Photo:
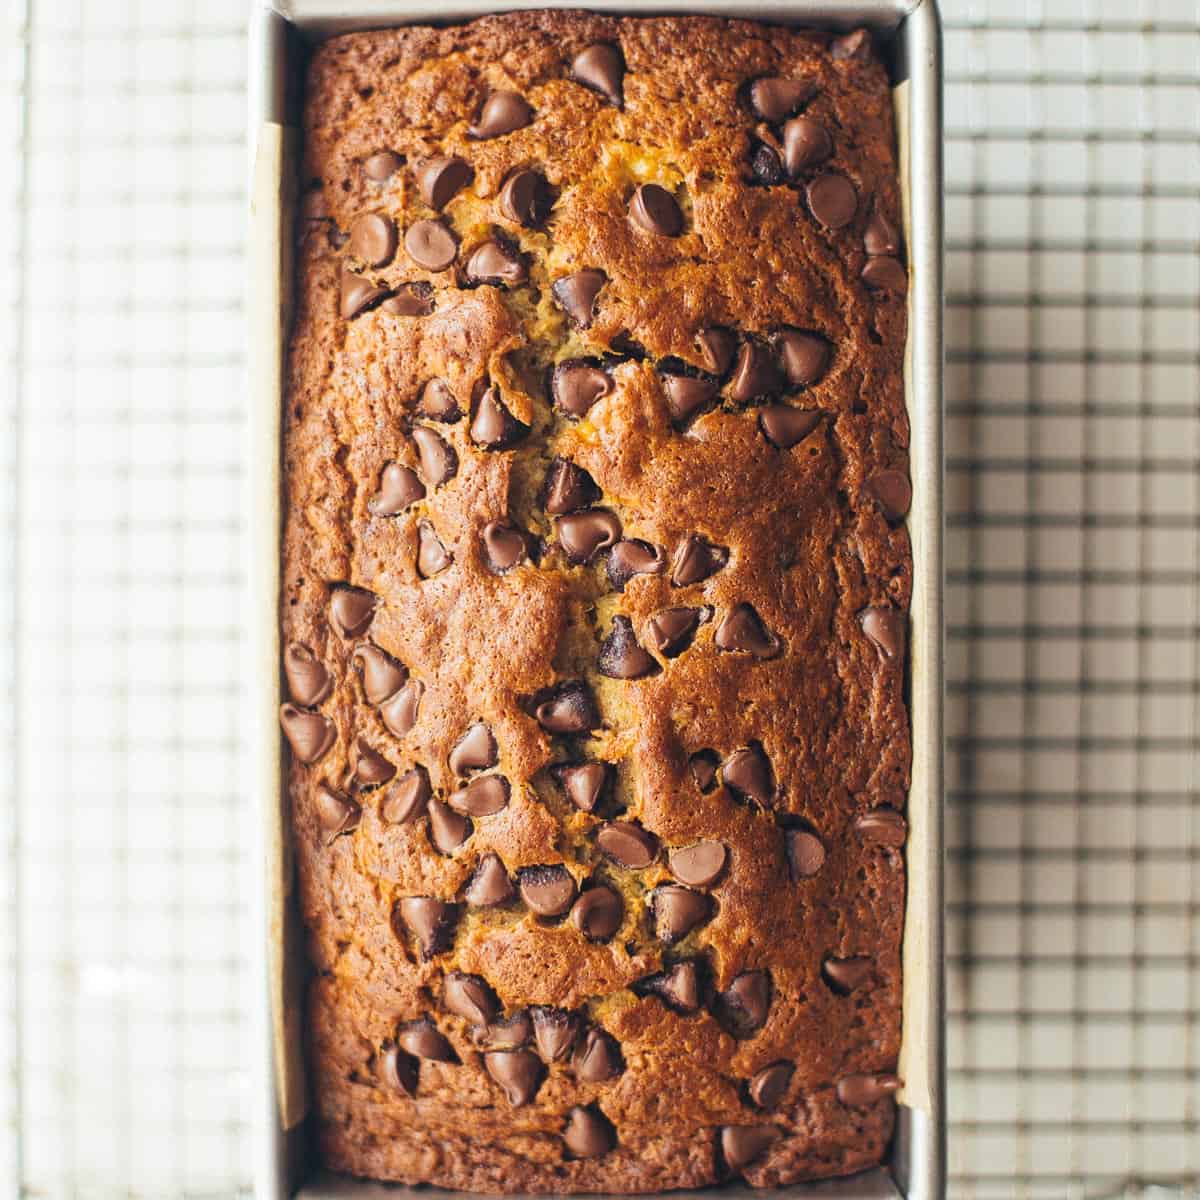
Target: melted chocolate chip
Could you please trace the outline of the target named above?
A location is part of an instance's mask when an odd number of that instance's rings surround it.
[[[662,378],[668,411],[675,426],[682,429],[717,399],[718,385],[710,380],[674,374],[663,374]]]
[[[903,847],[907,838],[908,827],[904,815],[888,807],[880,807],[862,814],[855,821],[856,832],[865,841],[872,842],[895,848]]]
[[[486,140],[506,135],[529,125],[533,119],[533,110],[523,96],[512,90],[503,90],[492,93],[483,104],[478,122],[469,129],[469,135],[476,140]]]
[[[415,426],[410,433],[417,447],[422,472],[431,486],[435,488],[445,483],[456,474],[458,466],[457,453],[444,439],[431,429],[421,426]]]
[[[336,739],[336,730],[332,721],[319,713],[305,711],[288,702],[280,707],[281,725],[295,758],[302,763],[311,764],[319,760],[332,746]]]
[[[731,330],[718,326],[701,329],[696,336],[696,343],[704,367],[709,373],[719,376],[724,375],[732,363],[737,349],[737,338]]]
[[[395,917],[403,928],[415,937],[421,949],[422,958],[427,960],[446,949],[451,939],[458,914],[458,906],[430,897],[416,896],[400,899],[395,910]]]
[[[756,182],[764,186],[776,186],[784,181],[785,175],[782,161],[777,151],[766,143],[756,139],[751,142],[749,162],[752,176]]]
[[[332,844],[337,837],[353,832],[359,825],[361,818],[361,806],[351,798],[334,790],[326,784],[320,784],[316,791],[314,805],[320,825],[326,835],[326,845]]]
[[[496,854],[490,853],[480,861],[464,892],[464,897],[470,905],[478,907],[494,907],[512,900],[516,893],[502,861]]]
[[[425,219],[415,222],[405,233],[405,248],[411,259],[419,266],[432,272],[439,272],[449,267],[457,258],[458,245],[453,233],[441,220]]]
[[[547,1062],[557,1061],[569,1054],[577,1039],[582,1026],[580,1018],[575,1014],[551,1007],[534,1007],[532,1011],[535,1042],[539,1052]]]
[[[443,987],[442,999],[444,1007],[451,1013],[474,1025],[483,1026],[494,1020],[499,1012],[499,1002],[489,985],[478,976],[455,971],[447,975]]]
[[[343,319],[350,320],[371,308],[387,295],[387,289],[374,284],[369,280],[353,272],[347,267],[343,265],[340,277],[339,311]]]
[[[864,60],[870,57],[872,46],[871,35],[865,28],[859,28],[834,40],[830,47],[831,56],[835,61],[856,60]]]
[[[721,1155],[729,1171],[740,1171],[751,1165],[765,1154],[782,1135],[782,1130],[770,1125],[724,1126],[720,1132],[720,1143]]]
[[[522,168],[510,174],[502,186],[498,199],[498,206],[502,214],[509,220],[524,227],[535,227],[541,224],[549,213],[553,198],[545,178],[534,170]]]
[[[579,565],[585,565],[591,562],[597,554],[613,546],[620,539],[622,531],[619,519],[613,513],[603,509],[591,509],[559,517],[555,523],[557,538],[569,562]]]
[[[415,471],[408,467],[391,461],[383,469],[378,492],[368,503],[368,510],[376,516],[387,517],[397,515],[426,496],[426,490]]]
[[[489,568],[497,574],[502,574],[513,568],[529,556],[529,535],[516,527],[497,521],[487,523],[482,532],[485,552]]]
[[[757,658],[764,659],[773,657],[780,652],[781,642],[775,635],[768,631],[752,606],[746,603],[735,606],[717,627],[714,638],[717,648],[724,652],[746,652]]]
[[[393,778],[396,770],[395,766],[376,750],[364,739],[360,737],[356,743],[356,757],[353,780],[360,788],[371,788],[387,782]]]
[[[517,420],[502,403],[498,389],[494,384],[483,387],[474,403],[470,432],[473,441],[489,450],[506,449],[527,435],[531,428]]]
[[[816,875],[824,864],[826,853],[823,843],[815,833],[807,829],[799,828],[785,830],[785,846],[791,877],[795,880],[810,878]]]
[[[586,1083],[602,1083],[617,1077],[624,1071],[624,1064],[619,1045],[613,1037],[601,1029],[589,1027],[575,1053],[572,1066],[577,1079]]]
[[[432,1021],[427,1019],[407,1023],[397,1032],[397,1043],[403,1051],[417,1058],[445,1062],[457,1062],[458,1059],[449,1040],[436,1028]]]
[[[390,655],[371,643],[365,643],[355,648],[353,660],[361,674],[364,696],[368,703],[375,706],[382,704],[400,689],[408,678],[406,669]]]
[[[533,1052],[525,1049],[490,1051],[484,1055],[484,1066],[490,1076],[502,1088],[512,1107],[519,1107],[531,1102],[538,1090],[545,1072],[544,1066]]]
[[[543,504],[547,513],[557,515],[574,512],[587,507],[600,497],[600,490],[588,472],[569,460],[559,457],[554,459],[547,473],[542,492]]]
[[[859,619],[863,632],[876,648],[881,662],[903,657],[906,639],[906,620],[903,613],[893,608],[870,607],[859,613]]]
[[[686,937],[691,931],[711,918],[713,905],[711,899],[706,895],[678,885],[670,884],[654,888],[650,897],[656,935],[665,945],[672,945]]]
[[[711,612],[710,608],[674,607],[661,610],[649,619],[646,628],[649,642],[657,652],[669,659],[676,657],[690,646],[702,621],[709,619]]]
[[[418,766],[411,769],[396,780],[388,790],[380,806],[380,817],[385,823],[393,825],[407,824],[425,814],[432,792],[428,775],[423,767]]]
[[[313,707],[325,700],[332,690],[332,678],[323,663],[317,659],[309,647],[292,641],[286,648],[284,654],[284,670],[289,692],[294,702],[301,707]]]
[[[436,377],[430,379],[422,386],[416,410],[419,415],[428,419],[446,423],[452,423],[458,420],[462,415],[455,396],[446,381]]]
[[[894,256],[899,254],[901,246],[899,232],[881,211],[877,200],[873,205],[871,214],[864,231],[864,250],[870,256]]]
[[[795,1070],[793,1063],[780,1061],[769,1065],[761,1069],[752,1076],[748,1084],[748,1093],[752,1102],[761,1109],[772,1109],[783,1100],[790,1086]]]
[[[587,762],[553,768],[554,772],[566,795],[575,808],[581,811],[590,812],[594,811],[609,778],[610,768],[606,762]]]
[[[849,1075],[839,1080],[835,1090],[841,1104],[851,1107],[864,1107],[875,1103],[898,1091],[902,1085],[901,1080],[893,1074],[875,1073]]]
[[[805,410],[783,405],[776,405],[760,409],[758,419],[759,427],[766,440],[779,449],[788,449],[802,441],[821,423],[822,411],[817,409]]]
[[[416,185],[421,196],[430,207],[440,211],[456,195],[471,182],[474,176],[473,168],[467,161],[457,156],[438,156],[423,160],[416,167],[414,172]]]
[[[434,311],[433,289],[427,282],[418,281],[402,285],[391,297],[383,301],[381,308],[392,315],[418,317],[427,316]]]
[[[706,749],[694,753],[689,758],[689,770],[698,789],[703,793],[711,792],[716,787],[717,772],[720,760],[718,755],[714,751]]]
[[[573,325],[580,329],[589,329],[593,323],[595,301],[600,291],[607,282],[607,277],[603,271],[588,268],[560,278],[553,283],[551,290],[556,301],[566,314]]]
[[[723,764],[722,777],[725,784],[738,796],[765,807],[776,791],[770,761],[760,745],[752,744],[734,751]]]
[[[616,1146],[616,1133],[611,1123],[604,1115],[592,1108],[575,1106],[568,1111],[566,1124],[563,1134],[563,1141],[566,1149],[573,1159],[593,1158],[605,1155]]]
[[[675,964],[662,972],[640,981],[633,986],[636,993],[656,995],[672,1010],[683,1015],[692,1015],[698,1012],[703,1002],[703,981],[696,959],[686,959]]]
[[[863,493],[875,502],[886,519],[891,522],[898,522],[906,516],[911,506],[912,496],[912,488],[910,480],[904,471],[893,469],[883,469],[872,474],[863,485]]]
[[[775,124],[783,121],[812,99],[817,90],[814,82],[780,77],[762,77],[753,82],[749,90],[750,105],[756,116],[765,121]]]
[[[815,166],[829,158],[833,152],[832,140],[824,125],[810,117],[800,116],[787,121],[783,129],[784,160],[787,173],[794,178],[808,168]]]
[[[472,771],[486,769],[496,765],[498,761],[498,746],[490,729],[484,722],[476,722],[464,734],[453,747],[448,757],[450,767],[454,774],[461,777],[467,775]]]
[[[613,618],[611,631],[601,645],[597,662],[598,672],[606,677],[624,680],[635,680],[658,673],[661,668],[655,659],[641,647],[636,638],[629,617],[617,614]]]
[[[405,160],[399,155],[390,151],[380,151],[367,158],[363,164],[363,173],[374,182],[385,182],[403,166]]]
[[[680,882],[698,888],[707,887],[714,883],[724,870],[728,857],[728,851],[720,841],[702,840],[690,846],[673,849],[669,852],[668,863],[670,871]]]
[[[636,575],[649,574],[661,574],[666,568],[665,555],[660,548],[638,539],[624,539],[613,546],[608,556],[606,567],[609,581],[617,591],[623,591],[627,583]]]
[[[826,173],[811,180],[806,189],[808,204],[814,218],[827,229],[834,230],[842,228],[851,222],[857,210],[858,200],[854,187],[844,176],[834,173]]]
[[[637,870],[647,868],[657,859],[659,845],[657,837],[636,823],[623,821],[611,821],[601,826],[596,836],[597,847],[608,858],[624,868]]]
[[[543,729],[552,734],[577,734],[591,732],[601,725],[600,715],[593,695],[588,685],[581,680],[570,680],[554,686],[537,695],[534,699],[534,716]]]
[[[766,348],[747,341],[740,347],[730,387],[731,398],[737,403],[746,403],[758,398],[778,394],[783,388],[783,377],[772,356]]]
[[[370,267],[380,267],[391,261],[397,249],[398,237],[394,222],[389,218],[377,213],[366,213],[357,217],[351,225],[349,251]]]
[[[718,994],[714,1001],[713,1014],[719,1023],[733,1036],[740,1039],[749,1037],[761,1029],[766,1022],[771,1002],[771,988],[769,975],[763,970],[745,971],[736,976],[727,990]]]
[[[571,76],[582,85],[604,96],[614,105],[621,107],[623,103],[622,85],[625,68],[620,51],[616,46],[601,42],[591,44],[576,55],[571,64]]]
[[[902,292],[907,288],[907,273],[898,258],[890,256],[881,256],[868,259],[861,272],[861,277],[868,287],[875,291]]]
[[[487,1025],[482,1032],[482,1044],[499,1049],[514,1049],[527,1045],[532,1036],[532,1024],[528,1013],[522,1010],[501,1021],[493,1021]]]
[[[612,380],[604,370],[584,360],[564,360],[553,369],[551,389],[556,407],[571,416],[581,418],[587,415],[593,405],[602,397],[614,391]]]
[[[380,707],[380,715],[387,728],[395,737],[404,738],[414,728],[419,712],[419,705],[424,692],[424,685],[419,681],[411,678],[392,698]]]
[[[469,257],[465,270],[467,279],[473,283],[497,286],[516,286],[528,281],[528,267],[524,256],[509,242],[496,238],[482,243]]]
[[[819,335],[801,330],[785,329],[775,335],[774,341],[781,358],[785,374],[790,385],[795,388],[801,388],[817,382],[826,372],[831,356],[831,347],[828,341]]]
[[[629,214],[634,223],[647,232],[664,237],[677,237],[683,230],[683,213],[671,192],[657,184],[647,183],[639,186],[634,192],[629,205]]]
[[[624,914],[624,908],[620,895],[610,887],[600,885],[584,891],[575,902],[570,913],[570,920],[585,937],[594,942],[605,942],[611,939],[621,926]]]
[[[838,995],[847,995],[860,987],[870,979],[874,965],[873,959],[867,956],[852,956],[844,958],[827,958],[822,965],[822,974],[827,985]]]
[[[431,578],[449,567],[453,561],[453,556],[448,552],[429,521],[420,521],[417,528],[418,538],[418,546],[416,563],[418,575],[423,579]]]
[[[673,557],[670,581],[674,587],[688,586],[707,579],[725,567],[729,557],[728,549],[710,542],[701,535],[689,534],[678,546]]]
[[[487,775],[476,778],[464,787],[452,793],[449,798],[449,806],[463,815],[477,818],[496,814],[506,808],[509,802],[510,788],[508,780],[499,775]]]
[[[465,816],[453,810],[440,800],[432,798],[428,801],[429,829],[430,841],[439,852],[448,856],[452,855],[472,836],[473,828],[470,820]]]
[[[370,628],[379,600],[375,594],[365,589],[346,585],[333,588],[330,599],[330,619],[335,629],[342,637],[352,640],[359,638]]]
[[[419,1077],[419,1066],[416,1060],[394,1046],[384,1049],[379,1059],[377,1069],[379,1081],[385,1088],[403,1092],[411,1097],[416,1096]]]
[[[530,910],[539,916],[548,917],[560,916],[571,908],[577,893],[577,886],[574,879],[562,864],[526,867],[518,872],[518,888],[520,896]]]

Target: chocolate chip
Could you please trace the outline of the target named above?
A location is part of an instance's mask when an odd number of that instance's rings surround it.
[[[604,370],[583,360],[565,360],[554,368],[551,389],[555,405],[568,415],[581,418],[587,415],[593,405],[602,397],[614,391],[612,380]]]
[[[356,647],[352,659],[361,673],[364,695],[369,704],[378,706],[395,694],[407,680],[407,672],[401,664],[378,647],[369,642]]]
[[[419,680],[411,679],[388,701],[380,707],[380,715],[387,729],[396,737],[405,737],[415,725],[418,716],[420,703],[425,687]]]
[[[342,318],[348,320],[359,315],[387,296],[387,289],[376,285],[369,280],[353,272],[347,267],[343,265],[340,277],[339,311]]]
[[[497,521],[492,521],[485,526],[482,533],[485,551],[489,567],[495,573],[502,574],[516,566],[529,555],[529,537],[525,532],[513,526]]]
[[[819,425],[822,415],[821,409],[804,410],[785,405],[775,405],[760,409],[758,419],[759,427],[764,437],[773,445],[781,449],[788,449],[802,441]]]
[[[702,1003],[702,978],[695,959],[687,959],[677,963],[660,973],[649,977],[635,984],[634,990],[641,993],[657,995],[670,1009],[683,1015],[692,1015],[699,1011]]]
[[[636,823],[624,821],[610,821],[601,826],[596,836],[597,847],[608,858],[624,868],[638,870],[650,866],[657,858],[659,846],[657,837]]]
[[[563,1142],[569,1154],[576,1160],[604,1156],[616,1146],[616,1133],[610,1121],[600,1113],[589,1107],[575,1106],[568,1111],[566,1126],[563,1133]]]
[[[486,769],[496,765],[498,761],[498,746],[490,729],[484,722],[476,722],[464,734],[453,747],[448,757],[450,767],[454,774],[461,777],[475,770]]]
[[[323,663],[317,659],[309,647],[292,641],[286,648],[284,655],[284,670],[289,692],[294,702],[299,706],[310,707],[316,706],[326,699],[332,690],[332,678]]]
[[[442,996],[443,1006],[451,1013],[474,1025],[483,1026],[494,1020],[499,1012],[499,1002],[489,985],[478,976],[456,971],[447,974],[444,982]]]
[[[634,223],[649,233],[667,237],[677,237],[683,230],[683,213],[671,192],[657,184],[647,183],[639,186],[634,192],[629,205],[629,214]]]
[[[450,856],[469,839],[474,829],[470,820],[462,814],[456,812],[440,800],[432,798],[428,802],[429,828],[430,841],[437,850],[445,855]]]
[[[491,94],[483,104],[478,123],[469,129],[469,135],[476,140],[486,140],[511,133],[529,125],[533,118],[533,110],[522,95],[512,90],[501,90]]]
[[[428,315],[434,311],[433,288],[424,280],[401,285],[392,296],[382,302],[382,309],[392,315],[419,317]]]
[[[817,835],[809,830],[798,828],[785,830],[785,846],[791,877],[795,880],[810,878],[816,875],[824,864],[826,852],[823,844]]]
[[[580,811],[591,812],[595,809],[608,779],[610,770],[609,764],[601,762],[587,762],[578,764],[556,767],[554,772],[570,802]]]
[[[471,437],[478,444],[490,450],[505,449],[529,434],[529,427],[516,419],[502,403],[498,388],[494,385],[486,385],[480,391],[475,401],[470,430]]]
[[[731,398],[736,402],[745,403],[760,397],[777,394],[783,387],[783,377],[768,349],[748,341],[740,347],[730,387]]]
[[[424,767],[418,766],[411,769],[396,780],[388,790],[380,806],[380,816],[385,823],[395,825],[410,823],[424,814],[432,794],[429,779]]]
[[[390,461],[382,471],[378,493],[368,502],[368,510],[375,515],[385,517],[397,515],[426,496],[426,489],[415,472],[409,467]]]
[[[829,158],[833,152],[832,139],[824,126],[813,118],[805,116],[799,116],[787,121],[783,129],[784,160],[787,173],[793,177]]]
[[[912,487],[906,472],[895,469],[884,469],[874,473],[863,485],[863,493],[876,502],[887,521],[896,522],[902,520],[911,507],[912,495]]]
[[[559,457],[553,460],[546,476],[542,492],[543,504],[547,513],[554,515],[570,513],[585,508],[599,498],[600,490],[588,472],[569,460]]]
[[[657,887],[652,892],[650,898],[657,938],[667,945],[672,945],[686,937],[693,929],[710,919],[713,905],[710,898],[704,894],[678,885],[670,884]]]
[[[754,608],[748,602],[735,606],[717,627],[714,638],[717,649],[726,652],[741,652],[748,653],[759,659],[767,659],[779,654],[782,645],[777,636],[767,630]]]
[[[655,659],[640,646],[634,633],[630,619],[623,615],[614,615],[611,631],[601,644],[597,661],[597,671],[606,677],[624,680],[635,680],[658,673],[661,668]]]
[[[515,171],[505,180],[498,197],[498,206],[502,214],[512,222],[525,227],[535,227],[541,224],[549,213],[553,198],[545,178],[539,173],[528,168]]]
[[[534,716],[543,729],[552,734],[571,734],[586,733],[596,729],[601,724],[600,715],[593,695],[587,684],[580,680],[570,680],[554,686],[538,694],[534,699]]]
[[[718,387],[715,382],[700,378],[664,373],[662,379],[669,414],[676,427],[683,428],[717,398]]]
[[[613,546],[608,556],[606,567],[609,581],[617,591],[623,591],[625,586],[634,576],[644,574],[660,574],[665,570],[666,562],[664,553],[660,548],[638,539],[624,539]]]
[[[651,617],[646,627],[649,641],[656,651],[668,659],[676,657],[689,647],[702,620],[707,620],[711,613],[711,609],[705,608],[673,607],[661,610]]]
[[[861,272],[861,277],[871,290],[897,292],[904,291],[907,286],[907,274],[899,259],[891,256],[869,257]]]
[[[473,179],[473,169],[467,161],[457,156],[437,156],[423,160],[417,164],[414,172],[417,188],[421,196],[430,207],[439,211]]]
[[[851,1107],[863,1107],[877,1102],[898,1091],[902,1085],[901,1080],[893,1074],[879,1073],[855,1074],[844,1077],[837,1082],[836,1093],[839,1101],[844,1105]]]
[[[482,1038],[484,1044],[499,1049],[515,1049],[526,1045],[532,1037],[532,1024],[528,1013],[522,1010],[504,1020],[490,1022],[483,1031]]]
[[[859,615],[860,624],[864,633],[877,649],[881,661],[903,657],[906,639],[906,620],[903,613],[893,608],[877,607],[870,607],[863,610]]]
[[[326,834],[326,845],[332,844],[337,837],[353,832],[359,825],[361,818],[361,806],[351,798],[339,793],[324,783],[317,787],[314,805],[320,825]]]
[[[452,447],[440,436],[432,430],[422,426],[415,426],[411,432],[412,439],[416,444],[422,472],[431,486],[436,487],[442,485],[455,475],[458,465],[457,455]]]
[[[722,777],[725,785],[741,797],[766,807],[776,791],[770,761],[760,745],[752,744],[734,751],[723,764]]]
[[[874,964],[873,959],[867,956],[852,956],[844,958],[827,958],[822,965],[822,973],[826,983],[838,995],[847,995],[866,983],[871,976]]]
[[[363,164],[363,172],[372,180],[376,182],[384,182],[404,165],[404,158],[390,151],[382,151],[374,154],[365,160]]]
[[[458,420],[462,415],[455,396],[446,381],[435,377],[426,381],[421,390],[416,410],[419,415],[428,419],[446,423],[452,423]]]
[[[611,939],[621,925],[625,913],[620,895],[608,886],[600,885],[583,892],[575,902],[570,913],[570,920],[585,937],[594,942],[605,942]]]
[[[513,898],[516,893],[502,861],[495,853],[489,853],[480,861],[464,892],[464,896],[468,903],[477,907],[494,907],[507,902]]]
[[[431,897],[415,896],[402,898],[395,909],[396,916],[403,927],[415,937],[420,947],[423,959],[428,960],[446,948],[451,940],[458,913],[457,906]]]
[[[449,267],[457,257],[458,245],[453,233],[441,220],[422,219],[410,226],[405,235],[405,247],[409,255],[417,265],[432,272],[439,272]]]
[[[854,187],[844,176],[834,173],[828,173],[816,177],[807,184],[806,193],[809,207],[815,219],[829,230],[836,230],[848,225],[856,213],[858,201]]]
[[[551,290],[556,301],[576,327],[585,330],[591,327],[594,317],[594,305],[599,292],[607,282],[607,277],[603,271],[588,268],[560,278],[553,283]]]
[[[591,509],[559,517],[555,523],[557,538],[569,562],[579,565],[590,563],[598,553],[611,547],[620,539],[622,531],[619,519],[611,512],[601,509]]]
[[[578,1081],[588,1083],[602,1083],[617,1077],[624,1071],[624,1064],[619,1045],[613,1037],[606,1032],[595,1027],[589,1027],[574,1055],[573,1068]]]
[[[753,82],[749,91],[750,104],[756,116],[763,120],[773,124],[781,122],[811,100],[816,93],[815,82],[779,77],[762,77]]]
[[[319,713],[305,711],[290,703],[286,703],[280,707],[280,720],[283,731],[288,740],[295,758],[302,763],[309,764],[316,762],[332,747],[336,738],[336,730],[332,721]]]
[[[384,1087],[397,1091],[402,1091],[411,1097],[416,1095],[419,1076],[418,1061],[395,1047],[389,1047],[381,1054],[377,1069],[379,1080]]]
[[[335,630],[345,638],[352,640],[362,636],[369,629],[379,601],[377,596],[366,589],[344,585],[333,588],[330,600],[330,617]]]
[[[397,1043],[403,1051],[417,1058],[445,1062],[457,1062],[458,1059],[449,1040],[442,1034],[430,1020],[426,1019],[407,1023],[397,1032]]]
[[[395,224],[391,219],[377,213],[366,213],[357,217],[350,227],[350,252],[371,267],[380,267],[391,261],[396,251],[398,240]]]
[[[356,758],[354,770],[354,780],[360,787],[371,788],[387,782],[395,775],[396,767],[361,737],[356,740]]]
[[[620,51],[616,46],[604,42],[592,44],[580,51],[571,62],[571,76],[582,85],[605,96],[610,102],[620,108],[623,103],[622,85],[625,68]]]
[[[870,33],[865,28],[860,28],[834,40],[830,47],[831,56],[835,61],[846,60],[864,60],[870,56],[872,46]]]
[[[510,794],[510,786],[508,780],[499,775],[487,775],[476,778],[464,787],[452,793],[449,798],[449,804],[455,810],[465,815],[476,818],[496,814],[508,806]]]
[[[417,530],[418,534],[417,571],[421,579],[429,579],[446,569],[452,564],[453,558],[441,541],[430,522],[422,520],[418,523]]]
[[[534,1007],[532,1011],[535,1041],[539,1052],[547,1062],[557,1061],[565,1057],[572,1049],[579,1035],[581,1024],[579,1016],[560,1009],[548,1007]]]
[[[727,848],[719,841],[702,840],[690,846],[670,850],[668,857],[668,864],[672,874],[683,883],[695,887],[708,887],[721,875],[728,858]]]
[[[502,1088],[513,1107],[520,1107],[530,1102],[538,1092],[545,1070],[542,1063],[532,1051],[522,1049],[490,1051],[484,1055],[485,1068],[494,1081]]]
[[[674,554],[670,579],[673,586],[682,587],[703,581],[720,571],[728,563],[729,549],[710,542],[701,535],[689,534],[679,545]]]
[[[718,994],[714,1001],[713,1014],[720,1024],[733,1036],[740,1039],[748,1037],[757,1032],[766,1023],[771,1001],[770,977],[765,970],[745,971],[736,976],[727,990]]]
[[[855,830],[863,840],[897,848],[903,847],[907,838],[908,827],[904,816],[895,810],[887,807],[880,807],[862,814],[855,821]]]
[[[774,339],[776,347],[780,354],[785,374],[789,383],[795,388],[805,387],[818,381],[826,373],[831,355],[831,345],[821,335],[794,329],[786,329],[778,332]]]
[[[761,1069],[752,1076],[748,1085],[748,1091],[751,1101],[760,1109],[772,1109],[781,1102],[789,1089],[795,1070],[793,1063],[781,1061],[769,1065]]]
[[[897,256],[900,251],[900,235],[896,228],[881,211],[878,200],[872,205],[872,211],[864,232],[864,250],[870,256]]]
[[[719,376],[724,375],[732,363],[737,347],[736,337],[731,330],[718,326],[701,329],[695,339],[704,367],[709,373]]]
[[[756,1162],[782,1135],[781,1129],[770,1125],[750,1126],[723,1126],[720,1132],[721,1155],[727,1167],[732,1171],[739,1171]]]
[[[470,282],[498,286],[516,286],[528,280],[528,268],[524,257],[509,241],[496,238],[482,243],[469,257],[465,269],[467,278]]]
[[[689,758],[689,769],[698,788],[703,794],[712,791],[716,784],[717,772],[720,760],[718,755],[714,751],[706,749],[695,752]]]
[[[777,151],[766,143],[756,139],[751,141],[750,160],[750,168],[755,181],[764,186],[775,186],[783,182],[785,178],[783,164]]]
[[[574,902],[577,892],[576,882],[565,867],[560,865],[526,867],[518,872],[518,891],[525,904],[537,915],[547,917],[559,916],[567,912]]]

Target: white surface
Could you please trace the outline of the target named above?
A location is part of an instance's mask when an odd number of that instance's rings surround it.
[[[1200,337],[1200,7],[1192,0],[946,0],[949,347],[951,767],[951,1146],[954,1200],[1138,1194],[1122,1178],[1200,1173],[1200,892],[1196,800]],[[0,723],[10,764],[0,787],[10,805],[0,934],[5,960],[0,996],[0,1195],[111,1197],[234,1196],[248,1180],[249,1003],[241,868],[248,841],[238,667],[240,573],[243,5],[233,0],[2,0],[5,41],[0,139],[12,171],[0,172],[3,363],[0,512],[9,526],[0,568],[17,586],[0,594],[0,626],[17,631],[17,676],[8,639],[0,643],[0,677],[11,690]],[[1077,516],[1086,505],[1100,522],[1084,531]]]

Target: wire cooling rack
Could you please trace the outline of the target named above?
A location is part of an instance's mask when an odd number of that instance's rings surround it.
[[[1188,0],[942,0],[947,25],[950,663],[950,1084],[952,1200],[1091,1200],[1103,1196],[1183,1200],[1200,1192],[1200,819],[1197,815],[1200,585],[1200,6]],[[245,880],[248,812],[240,682],[241,284],[245,8],[241,0],[2,0],[4,29],[0,251],[4,259],[2,513],[1,653],[5,888],[0,906],[0,1196],[226,1198],[248,1192],[251,1035]]]

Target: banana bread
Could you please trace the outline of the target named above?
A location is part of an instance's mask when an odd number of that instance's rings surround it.
[[[869,39],[702,17],[636,19],[557,11],[349,35],[321,44],[310,66],[286,417],[282,622],[292,836],[313,971],[307,1013],[314,1135],[327,1165],[357,1175],[489,1192],[647,1192],[741,1177],[758,1187],[853,1172],[881,1161],[894,1124],[909,744],[904,696],[905,632],[910,590],[908,431],[902,388],[906,282],[889,81]]]

